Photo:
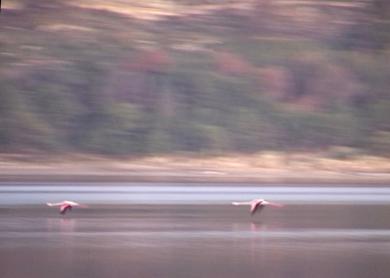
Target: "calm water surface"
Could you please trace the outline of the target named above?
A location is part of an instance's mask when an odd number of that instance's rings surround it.
[[[37,277],[242,277],[247,275],[261,277],[390,277],[390,193],[388,188],[352,187],[299,187],[213,186],[204,187],[184,185],[112,185],[108,186],[91,184],[78,186],[59,184],[50,187],[46,184],[1,184],[0,192],[0,278]],[[268,208],[252,218],[248,213],[248,208],[230,206],[229,201],[262,197],[284,202],[288,205],[282,209]],[[55,208],[44,207],[44,202],[71,199],[88,203],[89,207],[85,209],[75,209],[65,216],[60,216]]]

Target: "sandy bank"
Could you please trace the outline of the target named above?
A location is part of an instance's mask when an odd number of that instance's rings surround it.
[[[118,157],[96,156],[77,154],[55,155],[36,155],[4,154],[0,155],[0,181],[115,181],[192,182],[251,182],[274,183],[348,183],[361,184],[365,183],[390,184],[390,158],[363,155],[348,157],[330,157],[321,153],[293,153],[263,152],[249,155],[197,156],[179,155],[169,156],[129,157]]]

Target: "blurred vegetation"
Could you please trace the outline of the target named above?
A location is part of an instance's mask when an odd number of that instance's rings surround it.
[[[110,1],[88,0],[73,1],[47,0],[16,0],[4,4],[0,19],[0,148],[1,152],[25,152],[38,150],[49,152],[85,152],[109,154],[140,154],[182,152],[250,152],[264,150],[310,150],[341,146],[348,150],[360,149],[384,155],[390,155],[390,2],[386,0],[336,1],[272,1],[268,0],[240,1],[177,0],[173,1]]]

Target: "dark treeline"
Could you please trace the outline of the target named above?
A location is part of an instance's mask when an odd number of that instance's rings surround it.
[[[52,0],[30,1],[25,0],[4,5],[0,18],[0,151],[5,152],[43,151],[50,152],[88,152],[110,154],[133,154],[166,153],[179,151],[200,152],[248,152],[264,150],[312,150],[334,146],[347,146],[387,155],[390,150],[390,8],[387,0],[357,1],[247,1],[167,1],[166,6],[164,1],[110,1],[86,0],[73,2]]]

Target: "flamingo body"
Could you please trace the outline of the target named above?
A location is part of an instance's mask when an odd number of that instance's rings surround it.
[[[251,215],[253,215],[258,211],[259,211],[265,207],[265,206],[282,207],[283,207],[283,205],[278,203],[270,202],[267,201],[263,199],[254,199],[254,200],[247,202],[232,202],[232,204],[237,206],[244,205],[249,205],[250,207],[250,211]]]
[[[57,203],[47,203],[47,205],[51,207],[54,206],[58,206],[60,209],[60,214],[64,214],[72,209],[72,207],[77,207],[75,206],[81,207],[85,207],[85,206],[75,202],[71,201],[64,200],[64,201]]]

